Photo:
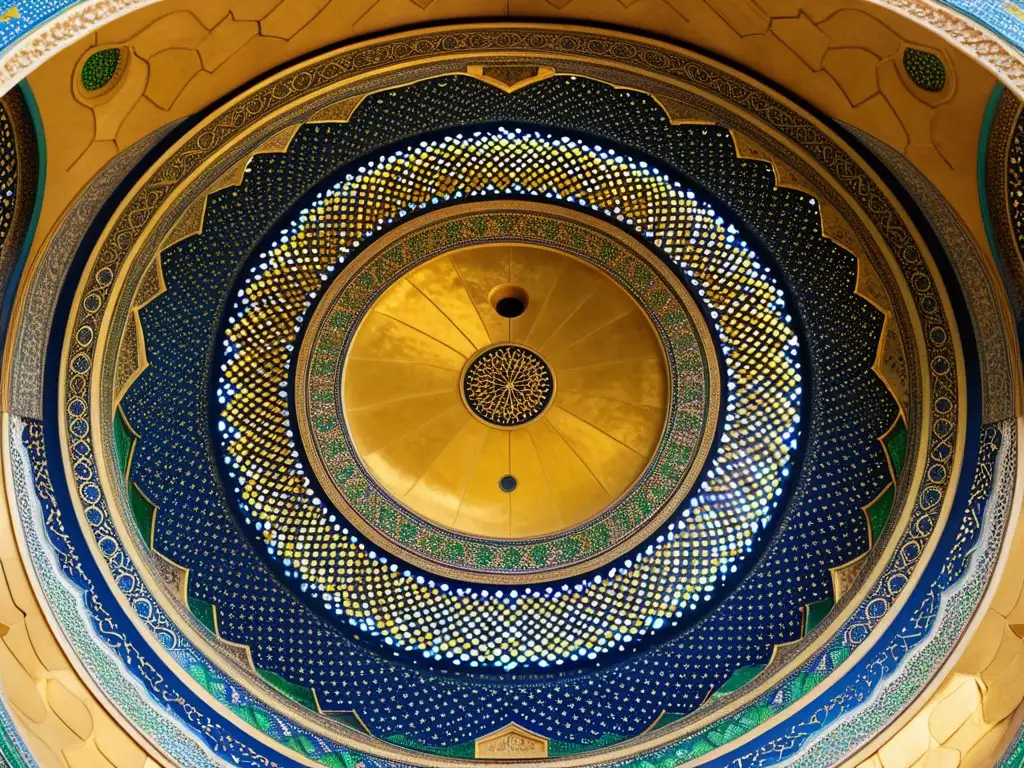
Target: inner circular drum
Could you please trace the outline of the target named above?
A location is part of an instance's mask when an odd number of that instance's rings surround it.
[[[568,530],[595,518],[634,484],[650,464],[665,428],[670,388],[665,353],[659,335],[639,303],[608,274],[566,253],[527,245],[485,245],[444,253],[422,264],[387,288],[362,319],[344,361],[341,393],[342,413],[357,453],[376,482],[406,508],[437,525],[470,536],[519,539],[546,536]]]

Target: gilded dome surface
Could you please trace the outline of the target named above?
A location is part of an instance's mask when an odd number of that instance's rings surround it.
[[[672,392],[662,340],[644,308],[609,274],[565,253],[526,246],[488,245],[445,253],[415,267],[384,290],[354,330],[340,368],[321,380],[337,392],[355,455],[396,502],[438,525],[466,535],[500,539],[537,539],[577,527],[601,514],[633,486],[650,465],[662,440]],[[709,364],[698,356],[681,374],[695,391],[687,411],[704,419]],[[519,295],[522,311],[510,319],[499,314],[501,296],[512,291]],[[311,389],[310,410],[315,409],[317,377],[300,370],[299,380]],[[318,317],[329,323],[346,297],[337,295]],[[696,454],[707,427],[692,429],[687,454]],[[505,492],[499,484],[506,475],[516,479],[516,489]],[[696,330],[684,326],[680,331],[696,341]]]
[[[310,191],[247,258],[224,316],[213,413],[225,459],[217,462],[230,504],[290,591],[323,617],[356,630],[357,644],[413,667],[549,674],[518,693],[491,687],[488,707],[563,684],[553,670],[597,667],[644,650],[682,659],[695,639],[679,633],[712,610],[757,562],[786,491],[801,437],[802,351],[788,293],[750,239],[694,186],[615,145],[530,128],[482,125],[409,140],[360,159]],[[554,529],[513,533],[488,521],[458,527],[458,508],[439,512],[395,482],[378,449],[390,446],[401,457],[403,428],[442,423],[447,415],[479,436],[478,457],[491,443],[496,467],[485,476],[467,475],[464,489],[483,518],[488,498],[510,506],[531,491],[528,477],[507,470],[501,451],[519,433],[563,450],[541,470],[546,483],[590,481],[569,495],[577,518]],[[466,408],[458,379],[477,352],[504,341],[519,341],[541,355],[553,374],[553,401],[541,417],[516,431],[481,424]],[[606,436],[616,454],[602,478],[596,437],[569,443],[570,395],[608,395],[646,380],[644,361],[654,359],[665,394],[639,453]],[[396,92],[397,101],[368,102],[341,130],[385,122],[375,111],[458,87],[460,105],[490,87],[450,78]],[[878,447],[894,404],[869,369],[878,343],[876,318],[862,327],[864,384],[878,411],[865,443]],[[525,293],[524,336],[491,305],[491,293],[511,285]],[[448,313],[477,319],[475,344],[445,320],[446,298],[430,289],[440,274],[459,285]],[[358,379],[395,356],[432,361],[432,372]],[[574,93],[615,93],[589,81],[558,80],[531,87],[565,101]],[[172,277],[163,260],[168,292],[151,304],[154,312],[185,299],[199,275]],[[611,720],[580,687],[575,695],[577,711],[602,738]],[[222,571],[204,552],[189,570],[194,588]],[[666,709],[665,690],[647,694],[637,725]],[[134,467],[151,466],[144,429],[128,405],[125,419],[142,435]],[[314,685],[324,710],[341,709],[342,687]],[[834,293],[867,320],[875,312],[846,285]],[[864,489],[873,494],[884,487],[886,461],[881,451],[870,458],[877,472]],[[355,650],[334,645],[323,674],[334,676]],[[676,683],[699,697],[708,660]],[[208,210],[202,236],[177,248],[196,248],[217,230],[218,214]],[[143,320],[149,340],[178,337],[170,325]],[[266,624],[254,626],[252,647],[260,647],[277,630]],[[401,461],[424,462],[433,453],[414,442]],[[614,430],[608,407],[591,417],[598,429]],[[486,733],[511,716],[501,715],[461,734]],[[506,473],[524,481],[508,494],[499,485]],[[209,525],[182,508],[182,526]],[[389,418],[367,418],[379,397]],[[219,605],[220,632],[229,632],[228,609]],[[426,386],[426,408],[414,401],[419,386]],[[306,134],[322,147],[324,126]],[[372,710],[355,706],[372,731]],[[465,472],[466,457],[442,465]],[[147,380],[165,390],[156,366]],[[693,147],[707,147],[705,133],[696,132]],[[513,272],[513,258],[534,266]],[[551,705],[552,724],[567,716]],[[225,214],[225,233],[238,226]],[[806,220],[818,214],[804,202]],[[576,369],[595,375],[571,379]]]
[[[804,248],[814,248],[820,275],[852,269],[852,258],[815,232],[817,212],[805,199],[788,210],[800,247],[768,253],[694,183],[608,140],[479,121],[511,101],[529,118],[540,106],[604,100],[627,120],[659,127],[660,107],[591,81],[555,79],[498,99],[492,86],[451,76],[407,87],[384,99],[368,101],[345,124],[301,128],[284,155],[249,164],[240,191],[207,208],[202,233],[162,252],[159,264],[166,289],[139,312],[150,364],[126,390],[120,409],[125,427],[138,434],[128,475],[154,507],[153,548],[189,569],[189,596],[216,607],[218,633],[249,648],[258,670],[310,691],[323,712],[354,710],[371,733],[388,734],[412,749],[445,751],[516,722],[534,733],[579,732],[577,749],[601,747],[640,733],[667,711],[683,714],[706,699],[710,679],[723,682],[794,630],[777,616],[786,604],[800,632],[800,606],[829,596],[828,567],[856,557],[868,541],[867,519],[857,505],[822,506],[807,487],[782,539],[771,541],[802,445],[805,353],[788,290],[767,261],[791,253],[794,266],[807,264]],[[608,467],[620,477],[609,493],[596,481],[572,495],[578,516],[569,526],[512,536],[487,524],[463,530],[391,484],[370,440],[398,447],[391,433],[372,438],[366,430],[409,425],[416,415],[360,421],[359,364],[387,357],[410,324],[427,322],[432,312],[413,312],[423,272],[453,264],[467,282],[476,277],[466,260],[513,247],[545,256],[534,276],[555,291],[557,264],[574,271],[565,288],[586,299],[588,278],[607,292],[588,306],[609,337],[562,356],[540,343],[536,348],[554,375],[553,402],[525,431],[554,430],[567,394],[613,386],[616,363],[658,358],[666,399],[646,462],[624,448]],[[844,307],[843,390],[861,405],[824,410],[849,441],[862,434],[863,458],[836,476],[823,471],[817,484],[870,503],[893,479],[879,436],[901,428],[895,402],[872,370],[882,319],[848,280],[818,286]],[[395,123],[389,115],[429,100],[460,107],[481,100],[477,126],[417,136],[345,163],[268,222],[270,234],[253,243],[239,201],[272,213],[265,191],[311,161],[329,170],[328,148],[346,146],[340,136]],[[216,426],[220,492],[211,493],[209,511],[186,501],[171,479],[187,455],[205,463],[197,434],[177,416],[185,405],[201,422]],[[502,319],[492,307],[493,334],[462,351],[432,346],[455,374],[446,393],[456,417],[476,426],[461,397],[458,376],[476,351],[501,340]],[[208,345],[181,325],[186,316],[214,334],[210,405],[188,359]],[[697,160],[716,150],[734,158],[727,133],[683,128]],[[474,286],[481,303],[497,286],[514,285],[535,296],[539,288],[502,271]],[[480,480],[481,492],[500,502],[531,490],[525,482],[509,494],[500,489],[505,470]],[[782,541],[805,536],[819,543],[819,558],[792,558]],[[571,338],[574,320],[587,324],[586,303],[550,323]],[[402,725],[412,716],[434,723],[413,740]],[[606,706],[640,684],[630,713]],[[387,386],[418,386],[424,376],[387,376]],[[481,425],[500,448],[515,432]],[[555,481],[570,476],[565,455],[551,462]],[[577,366],[596,375],[580,386],[569,380]],[[624,345],[610,316],[626,315]],[[421,417],[443,417],[446,409],[435,403]],[[579,440],[572,458],[600,444]],[[741,639],[730,630],[737,621],[750,628]],[[215,251],[224,267],[210,271]],[[378,383],[372,395],[392,398]]]
[[[554,251],[500,245],[444,254],[413,270],[381,295],[357,330],[344,365],[342,400],[354,447],[374,476],[394,497],[437,524],[465,534],[498,538],[534,538],[570,529],[594,517],[630,487],[649,464],[664,429],[669,388],[661,342],[640,306],[617,284],[580,261]],[[604,397],[597,378],[581,375],[599,349],[614,344],[610,355],[601,354],[598,367],[623,368],[623,360],[632,364],[613,385],[624,395],[614,401]],[[506,287],[519,289],[520,305],[504,309],[497,297]],[[622,411],[618,424],[599,417],[601,407]],[[517,485],[505,491],[500,481],[510,475]],[[614,306],[611,323],[604,311]]]

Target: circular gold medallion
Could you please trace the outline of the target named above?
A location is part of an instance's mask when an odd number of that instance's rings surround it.
[[[463,375],[462,386],[463,397],[471,412],[486,423],[501,427],[516,427],[532,421],[540,416],[551,403],[554,391],[554,380],[550,369],[538,354],[523,346],[512,344],[502,344],[483,350],[470,360]]]

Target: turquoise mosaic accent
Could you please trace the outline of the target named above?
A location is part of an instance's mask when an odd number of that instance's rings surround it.
[[[996,768],[1024,768],[1024,726],[1017,733],[997,765]]]
[[[17,728],[4,702],[0,696],[0,763],[11,768],[35,768],[36,764],[18,732]]]
[[[213,634],[217,634],[216,608],[211,604],[199,598],[189,596],[187,599],[188,606],[194,617]]]

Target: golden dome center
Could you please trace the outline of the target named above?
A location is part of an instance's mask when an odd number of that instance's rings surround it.
[[[608,272],[560,250],[517,244],[487,244],[451,251],[431,258],[392,283],[379,296],[356,328],[344,366],[342,392],[344,417],[356,452],[378,486],[415,515],[458,534],[491,539],[527,539],[558,534],[589,522],[613,505],[643,476],[663,438],[671,391],[665,348],[645,308]]]

